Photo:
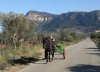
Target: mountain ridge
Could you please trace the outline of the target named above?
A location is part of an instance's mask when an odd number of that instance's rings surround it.
[[[95,29],[100,29],[100,10],[96,10],[88,12],[81,11],[79,12],[80,11],[76,12],[70,12],[62,13],[57,15],[55,14],[51,14],[46,12],[42,12],[30,10],[31,11],[28,11],[26,15],[29,19],[32,18],[34,18],[30,20],[32,20],[39,24],[39,28],[37,29],[41,29],[38,31],[58,31],[59,29],[62,30],[60,29],[73,28],[71,29],[76,28],[78,30],[84,31],[88,32],[86,31],[91,32],[97,30]],[[33,13],[30,15],[28,14]]]
[[[86,12],[73,12],[63,13],[56,17],[55,19],[43,26],[43,30],[53,31],[57,31],[57,29],[72,28],[77,28],[75,29],[81,28],[79,29],[80,31],[82,27],[82,30],[84,27],[84,31],[92,32],[96,30],[96,29],[100,29],[100,10],[94,10],[96,11]]]
[[[51,14],[46,12],[42,12],[30,10],[30,11],[27,12],[26,15],[29,19],[35,21],[37,23],[45,23],[50,21],[54,18],[52,17],[55,17],[55,14]]]

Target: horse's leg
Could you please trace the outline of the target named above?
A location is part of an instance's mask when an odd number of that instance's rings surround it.
[[[45,50],[45,55],[46,63],[48,63],[48,50]]]
[[[52,62],[54,59],[54,51],[53,49],[52,56]]]
[[[48,64],[48,59],[49,59],[48,55],[49,55],[47,51],[47,56],[46,61]]]
[[[48,58],[49,56],[49,63],[50,61],[50,50],[48,56],[49,54]]]

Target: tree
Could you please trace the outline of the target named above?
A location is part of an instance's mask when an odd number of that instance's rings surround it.
[[[14,46],[14,48],[21,46],[22,46],[22,44],[23,42],[28,40],[29,39],[31,34],[34,34],[35,27],[35,23],[34,25],[33,22],[28,19],[28,18],[21,14],[16,14],[12,12],[11,12],[7,14],[1,13],[0,17],[2,24],[1,22],[3,29],[3,33],[5,37],[4,37],[6,40],[7,44],[11,44],[9,45]]]

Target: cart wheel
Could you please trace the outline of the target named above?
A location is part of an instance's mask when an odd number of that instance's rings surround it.
[[[63,54],[63,58],[66,59],[66,50],[64,48]]]

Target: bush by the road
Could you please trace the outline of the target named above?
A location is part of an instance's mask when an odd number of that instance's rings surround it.
[[[91,37],[91,38],[99,49],[100,49],[100,32],[96,33],[92,33],[90,37]]]

